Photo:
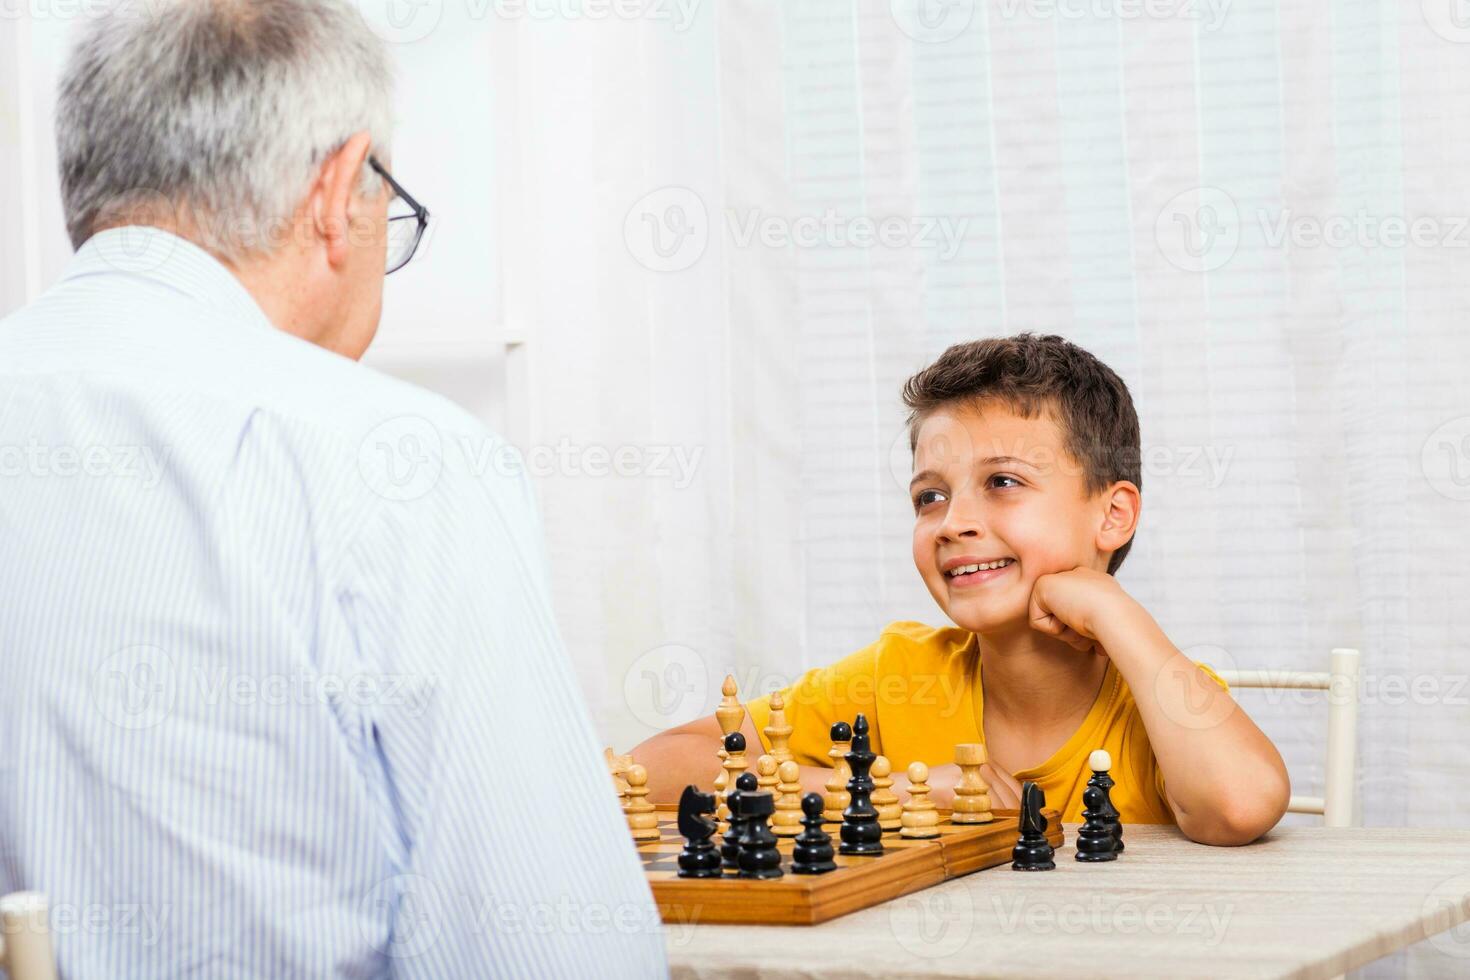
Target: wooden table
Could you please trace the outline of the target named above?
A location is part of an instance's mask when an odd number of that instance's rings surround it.
[[[1019,873],[1003,867],[968,876],[813,927],[668,925],[666,936],[673,977],[806,978],[817,976],[900,977],[1266,976],[1333,977],[1428,937],[1448,957],[1454,971],[1470,976],[1470,903],[1470,830],[1285,827],[1244,848],[1214,848],[1191,843],[1173,827],[1127,826],[1125,851],[1115,863],[1085,864],[1074,861],[1075,825],[1069,825],[1053,872]]]

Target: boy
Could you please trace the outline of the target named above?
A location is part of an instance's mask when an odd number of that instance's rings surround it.
[[[1140,516],[1140,441],[1137,417],[1127,387],[1109,367],[1061,337],[1025,335],[955,345],[904,387],[913,452],[914,562],[932,596],[957,627],[892,623],[875,643],[829,666],[811,670],[782,692],[804,788],[819,791],[829,776],[830,725],[866,713],[874,748],[892,762],[896,791],[907,787],[901,775],[912,760],[929,763],[934,801],[947,807],[960,772],[952,762],[956,742],[984,742],[990,760],[983,771],[995,806],[1017,808],[1021,781],[1036,781],[1067,822],[1080,821],[1090,752],[1105,747],[1113,756],[1114,800],[1124,823],[1175,823],[1196,842],[1225,845],[1246,844],[1273,826],[1285,811],[1290,787],[1279,752],[1233,701],[1214,672],[1183,657],[1150,616],[1112,577],[1128,552]],[[685,783],[707,784],[717,768],[720,728],[712,716],[657,735],[633,750],[657,795],[673,799]],[[770,749],[762,731],[770,716],[770,698],[752,700],[743,728],[751,759]]]

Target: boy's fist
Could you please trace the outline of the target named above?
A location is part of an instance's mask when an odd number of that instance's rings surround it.
[[[1029,620],[1032,627],[1038,631],[1057,638],[1083,652],[1104,653],[1097,639],[1096,625],[1103,610],[1124,594],[1112,576],[1092,569],[1079,567],[1068,571],[1043,575],[1034,584],[1030,599]]]

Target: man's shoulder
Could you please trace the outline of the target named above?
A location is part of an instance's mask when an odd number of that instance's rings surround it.
[[[392,375],[370,363],[359,363],[284,334],[279,339],[295,349],[289,352],[296,369],[270,386],[268,409],[311,422],[348,440],[353,446],[361,446],[364,440],[387,439],[417,439],[426,453],[452,441],[489,438],[485,425],[468,411],[442,395]]]
[[[486,429],[472,414],[440,395],[277,329],[262,319],[255,323],[148,283],[97,278],[63,282],[32,305],[0,320],[0,347],[8,373],[94,377],[174,399],[269,414],[329,439],[341,439],[353,450],[377,436],[426,434],[425,443],[488,439]]]

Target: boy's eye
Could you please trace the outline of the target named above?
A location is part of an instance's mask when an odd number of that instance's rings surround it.
[[[1021,482],[1015,477],[1005,474],[996,474],[991,476],[987,482],[989,486],[999,488],[1005,488],[1011,486],[1020,486]]]
[[[927,489],[918,493],[914,498],[914,505],[916,510],[921,509],[931,504],[939,502],[946,499],[945,494],[941,491],[933,489]]]

